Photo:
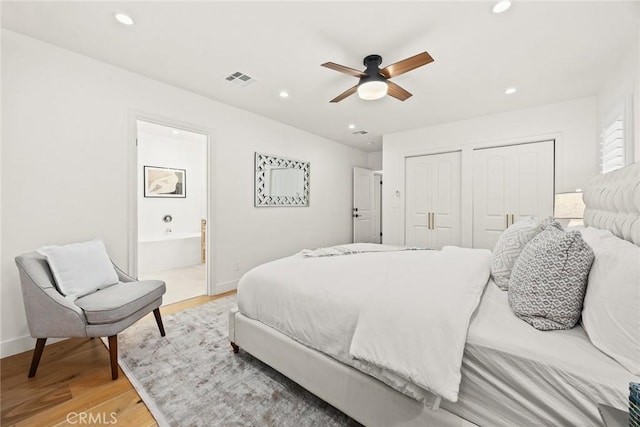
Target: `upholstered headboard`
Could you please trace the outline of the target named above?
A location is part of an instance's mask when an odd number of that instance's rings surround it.
[[[586,206],[584,217],[584,225],[609,230],[616,236],[640,246],[640,161],[607,174],[597,176],[589,182],[583,194],[583,198]]]

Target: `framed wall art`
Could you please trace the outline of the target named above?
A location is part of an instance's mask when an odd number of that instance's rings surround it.
[[[144,166],[144,197],[161,198],[186,198],[186,170],[174,168],[149,166]]]

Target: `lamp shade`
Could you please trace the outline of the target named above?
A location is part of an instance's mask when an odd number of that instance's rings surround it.
[[[383,97],[387,94],[388,86],[386,81],[376,80],[369,80],[369,81],[359,84],[357,88],[358,95],[361,99],[366,100],[374,100],[379,99]]]
[[[554,213],[554,217],[558,219],[582,219],[584,216],[585,205],[583,201],[583,194],[580,192],[570,192],[566,193],[559,193],[555,195]]]

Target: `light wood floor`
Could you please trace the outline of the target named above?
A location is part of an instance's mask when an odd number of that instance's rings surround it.
[[[153,426],[158,425],[121,369],[118,380],[111,380],[108,350],[100,339],[73,338],[46,346],[36,376],[30,380],[27,376],[32,356],[31,351],[8,357],[0,360],[0,388],[1,426],[29,426],[86,425]],[[189,308],[235,293],[231,291],[217,296],[201,296],[161,308],[161,314],[165,315]],[[139,321],[154,321],[153,316],[149,315]]]

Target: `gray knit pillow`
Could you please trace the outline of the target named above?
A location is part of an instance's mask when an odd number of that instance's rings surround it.
[[[578,231],[564,232],[559,224],[552,223],[530,241],[525,247],[515,263],[510,279],[508,296],[511,309],[520,318],[540,330],[571,329],[579,321],[586,289],[588,276],[594,257],[593,251],[584,241]]]
[[[491,274],[496,285],[505,292],[508,288],[509,282],[513,267],[522,250],[529,241],[544,229],[546,224],[533,217],[526,217],[516,222],[501,234],[492,253],[491,264]]]

